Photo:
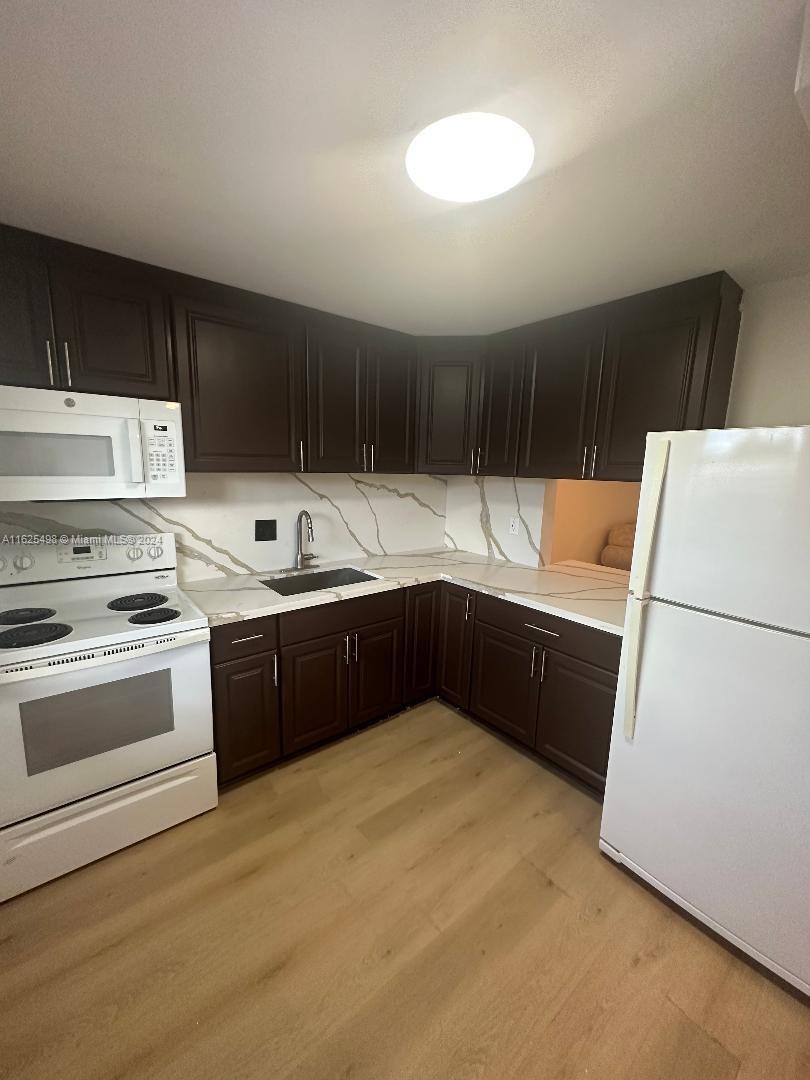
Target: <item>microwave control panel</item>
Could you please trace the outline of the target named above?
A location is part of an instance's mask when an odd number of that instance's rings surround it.
[[[152,482],[175,482],[178,477],[178,459],[176,430],[173,421],[144,421],[145,454],[148,480]]]

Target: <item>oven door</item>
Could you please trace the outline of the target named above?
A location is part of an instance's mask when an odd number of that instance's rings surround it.
[[[30,678],[19,672],[0,678],[0,826],[4,826],[213,751],[208,629],[181,632],[170,647],[157,643],[137,643],[130,658],[93,657],[86,654],[61,658],[55,675],[52,668],[34,668]]]
[[[26,501],[30,500],[136,498],[146,494],[141,431],[137,400],[81,395],[70,396],[58,392],[17,388],[2,388],[0,395],[0,500]]]

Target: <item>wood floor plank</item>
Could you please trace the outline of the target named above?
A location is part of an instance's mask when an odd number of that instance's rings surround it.
[[[451,710],[432,701],[346,740],[226,790],[218,809],[0,907],[0,1076],[5,1080],[219,1080],[226,1075],[246,1080],[586,1080],[810,1080],[810,1009],[678,913],[597,851],[600,806],[595,799]]]

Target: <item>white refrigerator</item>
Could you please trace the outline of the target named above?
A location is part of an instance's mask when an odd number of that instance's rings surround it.
[[[663,433],[648,436],[600,839],[601,849],[792,985],[810,995],[810,427]]]

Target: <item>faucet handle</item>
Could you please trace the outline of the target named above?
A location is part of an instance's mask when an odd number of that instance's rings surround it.
[[[318,555],[313,553],[307,553],[302,555],[302,561],[310,561],[318,558]]]

